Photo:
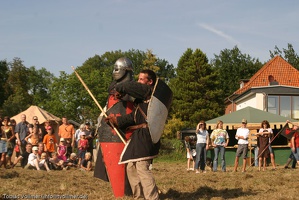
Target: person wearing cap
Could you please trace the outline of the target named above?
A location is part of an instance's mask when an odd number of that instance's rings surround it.
[[[62,117],[62,123],[59,127],[59,131],[58,134],[60,138],[64,138],[66,142],[67,150],[67,158],[72,152],[72,148],[74,147],[75,141],[74,137],[75,131],[74,126],[68,122],[68,121],[67,117]]]
[[[51,171],[50,170],[46,161],[46,159],[43,159],[39,157],[38,152],[38,147],[36,146],[35,145],[32,149],[32,153],[29,155],[28,160],[28,165],[34,167],[38,170],[40,170],[41,167],[44,167],[47,171]]]
[[[57,147],[57,141],[55,135],[54,136],[52,128],[53,127],[49,126],[46,128],[47,132],[47,136],[46,134],[43,140],[45,153],[46,152],[47,152],[49,157],[51,157],[51,153],[55,152],[55,148]]]
[[[242,154],[243,162],[242,172],[246,172],[246,161],[248,149],[248,144],[249,130],[247,127],[246,129],[247,121],[246,119],[242,119],[242,124],[240,128],[238,128],[236,133],[235,137],[238,141],[238,146],[236,154],[235,162],[234,167],[234,172],[237,172],[237,170],[239,162],[239,158]]]

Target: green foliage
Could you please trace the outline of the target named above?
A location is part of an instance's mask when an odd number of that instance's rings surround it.
[[[13,116],[26,109],[30,106],[32,101],[32,97],[28,92],[30,88],[29,83],[29,73],[27,68],[23,65],[23,61],[22,61],[18,58],[14,58],[12,62],[9,63],[10,72],[9,70],[8,75],[8,76],[7,80],[5,84],[6,94],[8,94],[7,98],[4,102],[2,106],[3,111],[3,115],[12,116]]]
[[[183,129],[185,127],[185,123],[180,119],[179,118],[175,118],[173,115],[172,118],[168,120],[165,126],[163,135],[161,136],[164,138],[169,138],[167,139],[176,138],[177,136],[177,131]]]
[[[213,66],[217,71],[219,84],[219,89],[223,90],[224,98],[232,94],[239,88],[239,84],[241,79],[249,79],[262,67],[262,63],[257,59],[252,58],[248,55],[240,53],[241,52],[236,45],[232,50],[226,49],[222,50],[219,55],[215,55],[215,59],[211,62]]]
[[[7,97],[8,97],[7,94],[5,87],[5,84],[8,77],[8,65],[6,61],[4,60],[2,61],[0,61],[0,84],[1,82],[0,87],[0,105],[2,105]]]
[[[182,141],[177,139],[162,139],[161,142],[161,146],[158,159],[156,160],[163,161],[168,161],[166,162],[173,161],[179,161],[184,160],[184,159],[186,155],[184,145]]]
[[[206,120],[211,119],[222,114],[224,109],[223,104],[223,99],[222,92],[219,88],[219,82],[214,69],[209,65],[208,60],[206,56],[201,50],[197,49],[193,52],[194,50],[188,49],[180,59],[176,71],[177,77],[172,79],[169,84],[171,88],[174,93],[174,97],[173,102],[171,109],[171,113],[174,117],[183,120],[186,126],[195,127],[199,120]]]
[[[289,63],[298,70],[299,70],[299,57],[297,53],[295,51],[292,45],[288,43],[288,48],[286,49],[283,48],[282,52],[276,45],[274,51],[270,51],[270,57],[272,58],[277,55],[281,56],[282,57]]]

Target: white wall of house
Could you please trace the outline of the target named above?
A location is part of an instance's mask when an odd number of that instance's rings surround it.
[[[239,110],[249,106],[255,108],[262,110],[264,110],[265,106],[265,104],[264,95],[261,93],[255,93],[257,94],[252,94],[247,96],[236,102],[236,110]]]

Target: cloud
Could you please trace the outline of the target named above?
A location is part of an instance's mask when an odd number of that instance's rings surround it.
[[[210,26],[206,24],[200,23],[202,24],[197,24],[204,29],[209,31],[227,40],[227,41],[237,45],[238,46],[240,46],[240,42],[234,39],[233,37],[226,34],[219,30],[215,29],[215,28]]]

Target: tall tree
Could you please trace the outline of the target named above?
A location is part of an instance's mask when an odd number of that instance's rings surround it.
[[[239,88],[239,84],[241,79],[248,79],[258,71],[262,67],[262,63],[258,59],[252,58],[248,55],[240,53],[241,52],[236,45],[233,49],[229,50],[230,49],[225,49],[220,52],[220,55],[215,55],[215,58],[211,62],[213,66],[218,72],[220,84],[220,88],[224,91],[224,98],[232,94]]]
[[[4,102],[8,97],[6,92],[4,91],[6,91],[5,86],[6,81],[8,77],[9,68],[8,67],[8,62],[7,64],[6,60],[2,60],[4,61],[0,61],[0,82],[3,84],[0,84],[0,113],[2,113],[1,110],[3,109],[1,109]]]
[[[9,63],[9,66],[10,70],[8,76],[8,78],[5,84],[5,88],[8,93],[10,94],[8,98],[3,104],[3,113],[9,116],[13,116],[13,115],[17,114],[30,106],[32,101],[32,96],[30,96],[28,92],[30,87],[29,88],[29,83],[28,79],[29,75],[28,69],[23,65],[23,61],[19,58],[14,58],[12,62]]]
[[[173,103],[171,112],[174,118],[178,118],[185,122],[186,126],[190,127],[195,127],[199,120],[207,120],[216,117],[223,113],[224,108],[223,103],[222,92],[219,86],[220,82],[218,80],[217,75],[213,69],[208,62],[206,55],[199,49],[197,49],[194,51],[191,49],[187,49],[179,61],[176,70],[177,77],[170,81],[170,86],[174,93]]]
[[[49,88],[52,83],[53,83],[54,75],[48,71],[44,68],[42,68],[38,70],[33,66],[28,69],[28,79],[29,89],[29,93],[32,97],[32,101],[31,104],[34,105],[38,105],[42,107],[49,98]]]
[[[283,50],[280,50],[276,45],[274,51],[270,51],[270,57],[272,58],[277,55],[281,56],[282,57],[289,63],[294,67],[299,70],[299,57],[297,53],[295,51],[292,45],[288,43],[288,45],[287,49],[283,48]]]

